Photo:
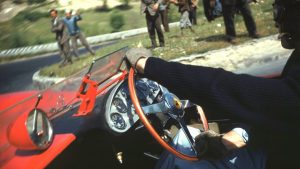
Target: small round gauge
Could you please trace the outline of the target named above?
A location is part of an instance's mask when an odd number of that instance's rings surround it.
[[[124,130],[126,127],[126,125],[125,121],[121,115],[117,113],[112,113],[110,117],[114,125],[114,127],[120,130]]]
[[[126,105],[125,104],[122,99],[118,98],[114,98],[113,102],[112,103],[117,109],[120,113],[127,113],[128,109]]]

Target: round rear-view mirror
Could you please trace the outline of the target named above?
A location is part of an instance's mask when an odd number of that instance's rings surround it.
[[[26,123],[27,130],[29,134],[31,139],[35,145],[41,149],[43,149],[48,148],[51,143],[53,139],[53,129],[51,123],[46,114],[42,110],[38,109],[35,109],[29,113]]]
[[[40,150],[47,149],[51,144],[53,140],[53,128],[51,123],[45,112],[42,110],[36,108],[29,112],[30,113],[25,113],[19,117],[12,123],[8,129],[8,133],[7,134],[9,143],[21,150]]]

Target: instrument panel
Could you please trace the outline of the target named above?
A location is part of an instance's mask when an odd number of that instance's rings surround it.
[[[118,84],[117,84],[110,94],[106,103],[106,110],[105,115],[106,121],[110,129],[118,133],[123,133],[127,131],[137,122],[139,118],[135,111],[134,107],[131,101],[128,86],[128,81],[126,80]],[[142,107],[154,103],[156,98],[161,90],[159,85],[155,82],[147,79],[143,78],[135,81],[136,91]]]

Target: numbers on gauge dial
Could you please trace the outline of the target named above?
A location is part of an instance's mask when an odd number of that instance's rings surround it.
[[[112,103],[120,113],[127,113],[128,109],[124,102],[121,98],[114,98],[113,102]]]
[[[122,115],[121,115],[117,113],[112,113],[110,117],[113,123],[114,127],[120,130],[124,130],[126,128],[126,124],[124,119],[123,119]]]

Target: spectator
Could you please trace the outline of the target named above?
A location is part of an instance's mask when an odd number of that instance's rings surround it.
[[[93,55],[95,55],[95,53],[90,47],[88,43],[84,34],[83,34],[78,26],[77,22],[83,19],[81,17],[77,10],[75,15],[72,16],[72,10],[66,10],[65,12],[65,16],[63,20],[68,29],[68,32],[71,39],[73,52],[75,56],[76,57],[78,58],[79,57],[77,41],[79,39],[82,45]]]
[[[193,25],[197,25],[197,10],[198,0],[191,0],[190,4],[190,8],[189,17],[190,21]]]
[[[191,31],[192,32],[194,33],[194,30],[192,29],[192,25],[189,19],[189,17],[190,5],[189,0],[170,0],[171,3],[173,3],[178,6],[178,11],[181,13],[180,26],[181,31],[181,35],[183,35],[183,29],[188,27]]]
[[[229,42],[234,42],[235,36],[236,38],[236,33],[234,23],[234,17],[237,9],[238,10],[240,11],[243,17],[248,33],[251,38],[259,38],[259,36],[257,32],[256,24],[252,15],[248,0],[221,0],[222,5],[223,15],[225,26],[226,36],[226,40]],[[211,1],[212,6],[216,5],[215,0],[209,0]]]
[[[141,0],[141,12],[146,14],[146,18],[147,26],[148,31],[152,46],[151,44],[151,47],[156,49],[157,45],[155,33],[155,30],[158,36],[160,47],[164,47],[165,44],[163,32],[161,28],[161,25],[159,13],[159,6],[162,1],[152,0]]]
[[[170,3],[169,2],[165,4],[161,4],[159,8],[159,12],[161,19],[162,24],[164,28],[165,33],[166,32],[167,32],[171,31],[169,29],[168,12]]]
[[[50,11],[50,15],[52,19],[51,22],[52,26],[51,31],[56,34],[56,38],[59,49],[60,56],[62,57],[62,62],[60,63],[60,67],[62,67],[69,63],[72,64],[71,54],[70,50],[69,41],[69,35],[68,35],[66,26],[64,24],[63,20],[59,18],[58,13],[58,11],[54,9],[51,9]]]

